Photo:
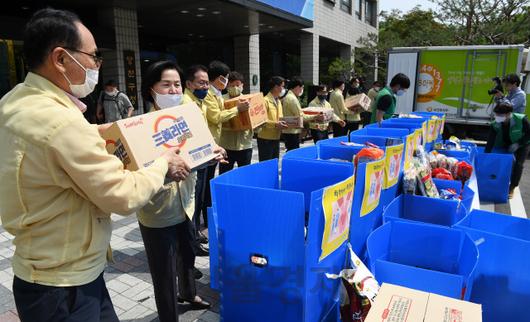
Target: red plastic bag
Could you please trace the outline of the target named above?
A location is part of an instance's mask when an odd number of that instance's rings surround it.
[[[354,163],[357,168],[358,163],[362,163],[374,161],[382,159],[384,156],[384,151],[381,149],[373,147],[362,148],[355,156],[354,161]]]
[[[432,177],[435,178],[445,180],[454,180],[453,176],[450,171],[444,168],[434,168],[432,172]]]

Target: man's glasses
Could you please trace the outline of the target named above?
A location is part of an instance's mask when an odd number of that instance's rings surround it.
[[[101,52],[97,51],[93,54],[88,53],[83,51],[68,47],[62,47],[65,49],[75,52],[87,55],[91,57],[93,57],[92,58],[97,66],[101,66],[101,65],[103,62],[103,58]]]

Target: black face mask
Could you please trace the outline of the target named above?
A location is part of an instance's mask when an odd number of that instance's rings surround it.
[[[327,95],[318,95],[318,98],[322,101],[324,101],[327,97]]]

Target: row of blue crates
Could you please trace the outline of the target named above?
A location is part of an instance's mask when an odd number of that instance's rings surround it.
[[[209,210],[209,224],[211,287],[220,291],[220,313],[222,321],[338,321],[339,281],[326,278],[325,273],[337,273],[348,265],[346,241],[325,258],[321,258],[325,222],[322,196],[325,188],[355,176],[354,193],[351,210],[348,241],[356,253],[370,269],[380,283],[387,282],[483,304],[484,321],[527,321],[523,309],[530,296],[530,261],[526,259],[530,253],[530,224],[528,220],[472,209],[472,200],[476,192],[465,186],[461,202],[400,194],[400,181],[382,189],[377,205],[364,213],[364,191],[375,188],[365,174],[372,163],[360,163],[356,169],[351,161],[362,147],[346,146],[340,142],[371,143],[385,149],[403,146],[400,173],[405,165],[408,149],[414,148],[412,137],[421,130],[421,137],[430,136],[424,143],[430,149],[444,126],[436,125],[436,135],[428,134],[431,114],[421,119],[386,120],[381,128],[369,127],[353,132],[350,136],[322,141],[315,146],[289,151],[279,166],[277,159],[235,169],[212,180],[212,206]],[[512,169],[509,154],[485,154],[471,143],[464,151],[446,151],[449,155],[475,164],[481,199],[485,184],[496,184],[497,192],[491,191],[489,198],[505,200],[504,192],[499,185],[509,185],[509,176],[496,175],[500,168]],[[460,182],[435,180],[440,188],[461,188]],[[478,170],[484,157],[496,160],[495,167]]]

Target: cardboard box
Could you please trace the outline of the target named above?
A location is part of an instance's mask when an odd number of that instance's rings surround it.
[[[117,121],[101,135],[106,141],[106,147],[108,152],[115,155],[122,160],[126,169],[134,171],[149,165],[169,147],[179,147],[181,156],[190,168],[195,168],[215,158],[213,151],[216,144],[208,128],[201,111],[195,103],[190,103],[179,106],[145,114]]]
[[[469,302],[462,301],[447,297],[390,284],[384,283],[381,287],[373,305],[370,310],[365,322],[472,322],[482,322],[482,312],[481,305]]]
[[[303,117],[291,116],[285,116],[279,119],[282,121],[286,122],[289,128],[303,128]]]
[[[227,126],[233,130],[240,131],[254,129],[263,124],[267,121],[268,117],[266,108],[264,98],[262,93],[257,93],[255,94],[249,94],[230,99],[224,101],[224,108],[229,109],[237,106],[238,102],[242,99],[249,99],[250,106],[248,110],[244,112],[240,112],[238,116],[225,123],[224,126]]]
[[[331,122],[333,119],[334,112],[332,108],[316,107],[309,107],[302,109],[303,113],[307,115],[317,115],[321,114],[325,117],[323,122]]]
[[[370,109],[371,103],[371,99],[365,94],[362,93],[357,95],[349,97],[345,100],[345,107],[353,111],[358,111],[360,112],[365,111],[369,111]]]

